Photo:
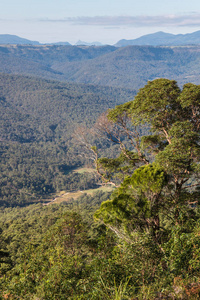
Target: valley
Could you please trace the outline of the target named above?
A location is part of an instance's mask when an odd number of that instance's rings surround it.
[[[199,166],[200,152],[199,120],[200,110],[200,46],[129,46],[123,47],[101,46],[25,45],[0,45],[0,299],[60,300],[101,300],[108,299],[117,300],[200,299],[199,236],[200,232],[199,189],[200,170]]]
[[[180,86],[190,81],[199,85],[200,53],[200,46],[196,45],[192,46],[130,46],[119,48],[112,46],[67,46],[45,45],[36,46],[28,45],[0,45],[0,72],[5,73],[26,75],[53,80],[64,81],[84,84],[88,84],[126,88],[133,90],[137,90],[146,84],[147,80],[152,80],[156,78],[164,78],[175,79]]]

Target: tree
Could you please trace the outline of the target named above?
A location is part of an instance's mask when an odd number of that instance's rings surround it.
[[[167,240],[172,227],[178,224],[182,224],[186,219],[191,221],[198,217],[194,211],[199,199],[200,171],[200,134],[199,130],[200,124],[199,118],[200,114],[200,87],[193,84],[186,84],[181,91],[175,80],[160,79],[148,82],[146,86],[140,90],[133,101],[118,106],[107,113],[107,122],[96,126],[98,131],[105,132],[111,141],[119,145],[120,155],[116,158],[99,158],[97,165],[102,171],[103,177],[116,182],[116,178],[121,180],[111,199],[103,203],[94,216],[100,219],[120,236],[130,241],[136,231],[148,234],[156,244],[160,246],[162,242]],[[123,171],[124,177],[120,177]]]

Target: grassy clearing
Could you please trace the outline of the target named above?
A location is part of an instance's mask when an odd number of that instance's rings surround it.
[[[61,191],[53,195],[52,194],[52,198],[47,200],[46,201],[45,205],[47,205],[55,203],[60,203],[62,202],[71,200],[73,198],[74,200],[81,196],[84,192],[85,193],[89,195],[92,195],[97,192],[99,191],[108,192],[113,191],[114,187],[110,185],[106,185],[108,186],[102,186],[98,188],[94,189],[83,190],[75,192],[71,192]],[[92,168],[89,168],[85,167],[83,168],[78,168],[71,171],[70,172],[82,174],[87,173],[92,173],[96,171]]]
[[[89,173],[93,173],[95,170],[93,168],[89,168],[85,167],[83,168],[79,168],[72,171],[75,173],[80,173],[78,174]]]
[[[55,196],[54,200],[50,201],[51,202],[46,203],[46,205],[50,204],[59,203],[66,201],[68,201],[72,199],[73,197],[74,201],[76,199],[85,193],[89,195],[92,195],[99,191],[101,191],[108,192],[113,191],[114,187],[112,186],[102,186],[96,189],[91,189],[74,192],[68,192],[62,191]]]

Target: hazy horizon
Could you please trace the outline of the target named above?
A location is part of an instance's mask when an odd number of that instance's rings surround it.
[[[86,42],[93,42],[98,41],[104,44],[114,44],[121,39],[134,39],[144,35],[161,31],[174,34],[181,34],[190,33],[200,30],[200,2],[196,0],[192,4],[185,0],[179,1],[169,0],[165,3],[155,0],[150,1],[146,0],[136,1],[127,0],[121,1],[112,0],[108,1],[104,0],[99,1],[95,0],[85,0],[84,2],[80,0],[60,0],[56,1],[50,0],[37,0],[33,1],[29,0],[22,0],[16,1],[12,0],[8,0],[1,5],[0,20],[0,34],[10,34],[19,36],[28,39],[38,41],[41,43],[66,42],[74,44],[79,40]]]

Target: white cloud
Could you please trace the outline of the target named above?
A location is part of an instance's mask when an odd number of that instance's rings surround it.
[[[188,26],[186,27],[194,26],[192,27],[200,26],[200,13],[196,13],[192,12],[192,13],[185,15],[169,15],[147,16],[106,16],[84,17],[79,17],[59,19],[40,19],[40,21],[45,22],[59,22],[70,23],[74,25],[97,26],[130,26],[147,27],[151,26],[152,27],[163,27],[170,26],[177,27]]]

